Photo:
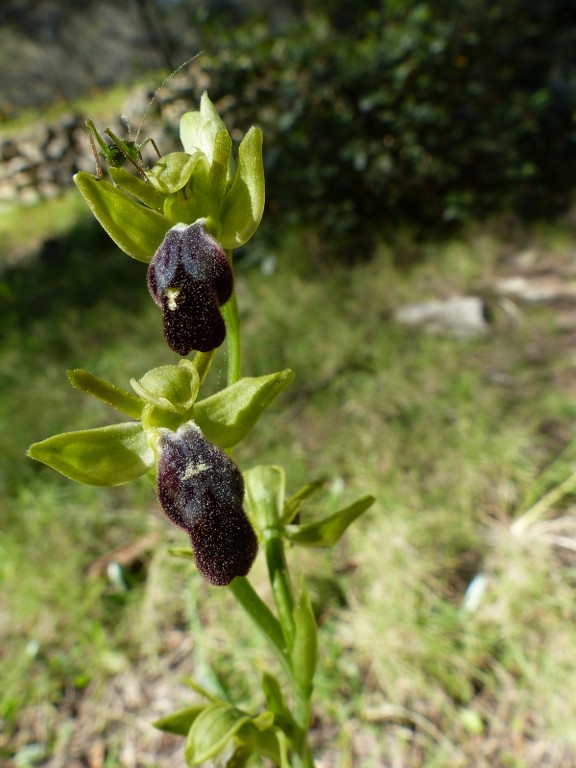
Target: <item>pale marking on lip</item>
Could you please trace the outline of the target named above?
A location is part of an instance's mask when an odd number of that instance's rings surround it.
[[[180,292],[180,288],[176,287],[169,287],[165,290],[165,294],[167,301],[167,306],[169,310],[175,311],[178,307],[178,299]]]
[[[209,470],[210,468],[208,464],[201,462],[197,464],[192,464],[187,467],[183,476],[182,480],[187,480]]]

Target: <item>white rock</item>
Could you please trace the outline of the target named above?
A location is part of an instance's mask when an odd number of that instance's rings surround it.
[[[488,328],[485,305],[481,298],[471,296],[454,297],[444,300],[433,300],[421,303],[407,305],[398,309],[394,314],[394,318],[397,322],[411,326],[422,326],[425,331],[463,338],[484,334]]]

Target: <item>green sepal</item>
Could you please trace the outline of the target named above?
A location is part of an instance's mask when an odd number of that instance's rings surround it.
[[[74,181],[96,218],[112,239],[122,250],[134,259],[147,263],[149,262],[163,240],[170,225],[167,219],[156,211],[142,205],[105,180],[100,180],[86,172],[79,172],[74,177]]]
[[[179,127],[181,143],[187,153],[192,154],[198,150],[203,152],[211,165],[213,160],[216,137],[222,130],[226,130],[226,126],[208,96],[207,92],[204,92],[201,97],[199,110],[186,113],[181,117]]]
[[[280,525],[284,504],[286,481],[284,467],[277,465],[259,465],[243,473],[245,483],[247,503],[247,514],[252,525],[262,536],[265,529],[276,528]]]
[[[29,457],[45,464],[71,479],[84,484],[102,486],[113,486],[127,483],[145,474],[154,463],[154,455],[140,423],[129,422],[93,429],[60,434],[31,445],[27,453]]]
[[[184,188],[191,178],[195,171],[197,163],[202,159],[202,153],[197,151],[192,154],[184,152],[173,152],[161,157],[147,175],[151,184],[163,195],[170,195],[175,193]]]
[[[294,607],[293,617],[295,632],[291,655],[292,666],[295,682],[299,689],[309,695],[312,690],[317,661],[318,650],[317,629],[316,621],[309,595],[304,579],[301,579],[298,598]]]
[[[294,519],[308,499],[323,487],[326,481],[323,478],[306,484],[295,494],[290,499],[286,500],[282,517],[282,522],[287,525]]]
[[[259,226],[264,211],[265,195],[265,185],[262,152],[262,131],[253,126],[244,137],[240,145],[237,171],[232,185],[225,196],[220,216],[221,228],[218,239],[224,249],[233,249],[239,247],[248,241]]]
[[[259,377],[244,377],[234,384],[195,404],[193,412],[193,417],[207,439],[222,448],[229,448],[239,443],[253,427],[263,412],[277,395],[292,381],[294,374],[289,368],[282,371]]]
[[[197,397],[200,384],[198,371],[191,361],[184,360],[178,365],[168,365],[160,366],[150,370],[139,380],[131,379],[130,383],[135,392],[146,402],[166,411],[185,415],[191,408]]]
[[[177,735],[187,736],[192,724],[205,708],[210,705],[202,704],[201,705],[191,706],[184,709],[161,718],[151,724],[159,730],[169,733]]]
[[[320,520],[301,525],[287,525],[284,529],[284,535],[292,542],[300,545],[312,547],[330,547],[336,544],[350,524],[367,510],[376,501],[373,496],[368,495],[359,499],[348,507]]]
[[[242,727],[251,722],[251,716],[232,706],[220,703],[215,703],[205,707],[193,723],[188,734],[185,750],[185,758],[188,765],[193,766],[199,765],[221,752]]]
[[[143,402],[138,398],[129,392],[109,383],[104,380],[85,370],[81,369],[73,369],[66,372],[69,379],[73,387],[100,400],[113,408],[130,416],[135,419],[140,419],[142,414]]]
[[[111,166],[113,167],[108,168],[108,172],[114,183],[118,187],[123,191],[127,192],[149,207],[161,212],[163,208],[165,196],[160,192],[154,188],[152,184],[136,176],[125,169]]]

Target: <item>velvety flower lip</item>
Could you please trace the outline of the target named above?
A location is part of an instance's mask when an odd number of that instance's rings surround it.
[[[219,309],[231,296],[233,291],[233,273],[225,252],[216,240],[206,232],[203,221],[199,220],[190,225],[178,224],[169,230],[151,262],[148,271],[148,288],[156,304],[161,307],[164,319],[164,332],[167,343],[178,355],[185,356],[193,350],[208,352],[218,347],[223,343],[226,333],[225,324]]]
[[[157,484],[159,501],[168,518],[177,526],[186,530],[190,537],[197,567],[205,580],[214,585],[227,585],[237,576],[246,576],[257,554],[257,538],[243,510],[244,482],[241,473],[232,460],[220,449],[206,440],[196,426],[189,424],[175,432],[163,429],[160,439],[160,457],[158,465]]]

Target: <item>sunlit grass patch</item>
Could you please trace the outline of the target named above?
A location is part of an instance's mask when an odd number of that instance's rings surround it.
[[[482,232],[458,243],[426,245],[427,261],[403,271],[385,247],[374,260],[351,269],[280,253],[274,273],[248,268],[238,280],[245,327],[244,373],[256,375],[290,365],[297,372],[295,381],[234,457],[246,468],[263,462],[286,463],[290,493],[311,477],[327,477],[323,500],[337,508],[361,493],[374,493],[377,503],[334,551],[289,552],[313,579],[313,598],[324,636],[318,683],[318,708],[351,764],[382,765],[393,754],[410,766],[482,766],[490,764],[537,765],[529,751],[536,742],[548,756],[573,748],[576,677],[574,661],[574,564],[557,540],[574,540],[574,529],[553,520],[572,516],[570,494],[517,536],[514,521],[570,474],[571,456],[540,482],[540,473],[559,449],[542,426],[560,422],[571,433],[575,407],[549,383],[555,331],[548,309],[527,310],[519,322],[511,322],[498,306],[488,335],[459,341],[396,326],[390,317],[401,303],[483,289],[497,270],[498,239]],[[110,411],[69,388],[63,371],[82,366],[122,387],[149,367],[176,360],[163,346],[160,314],[147,298],[143,269],[116,252],[91,251],[88,230],[53,275],[49,269],[9,284],[18,300],[10,306],[10,327],[0,343],[2,447],[7,504],[1,538],[2,622],[2,716],[14,724],[24,704],[47,699],[61,706],[67,686],[83,687],[139,662],[153,664],[186,632],[191,645],[175,676],[191,670],[206,685],[237,690],[249,705],[261,669],[272,663],[224,594],[203,585],[190,562],[169,556],[169,545],[186,546],[185,534],[167,531],[147,481],[111,491],[72,485],[22,457],[27,443],[58,431],[109,423]],[[91,563],[152,529],[160,534],[139,579],[124,593],[104,575],[88,578]],[[474,610],[467,606],[470,585],[482,574],[487,586]],[[66,308],[44,288],[51,278],[75,300]],[[224,629],[242,648],[242,658],[225,644]],[[142,293],[128,290],[138,269],[142,275]],[[207,387],[225,375],[218,361]],[[536,338],[544,351],[536,362],[531,351]],[[262,587],[261,562],[250,577]],[[226,670],[217,680],[213,668]]]

